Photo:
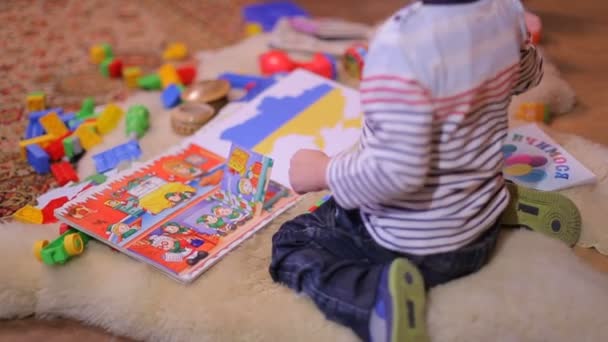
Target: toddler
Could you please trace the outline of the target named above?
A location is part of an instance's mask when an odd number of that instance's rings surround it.
[[[518,225],[549,233],[570,242],[580,229],[580,216],[570,201],[554,193],[540,193],[506,184],[501,171],[503,166],[502,144],[507,135],[508,123],[507,109],[513,96],[537,85],[543,76],[542,59],[530,41],[524,22],[524,10],[519,0],[422,0],[405,7],[388,20],[379,30],[370,45],[360,89],[364,117],[361,138],[357,148],[330,158],[320,151],[300,150],[291,159],[290,178],[292,188],[299,194],[330,189],[333,197],[312,213],[302,215],[284,224],[274,236],[270,272],[273,279],[309,296],[328,319],[350,327],[362,340],[385,341],[423,341],[428,339],[425,320],[425,295],[429,288],[475,272],[488,262],[495,247],[500,225]]]

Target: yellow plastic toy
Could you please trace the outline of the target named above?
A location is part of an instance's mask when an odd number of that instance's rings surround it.
[[[152,214],[156,215],[169,208],[175,205],[177,202],[172,200],[173,197],[177,198],[178,196],[182,201],[189,194],[193,195],[196,193],[196,189],[190,186],[180,183],[174,182],[165,184],[157,189],[142,197],[139,202],[139,206]]]
[[[37,208],[30,205],[26,205],[13,214],[13,218],[21,222],[25,223],[42,224],[43,220],[43,215],[41,210]]]
[[[113,56],[113,52],[111,46],[108,44],[98,44],[91,47],[89,53],[90,58],[91,62],[95,64],[99,64],[103,62],[105,59],[114,57]]]
[[[164,90],[167,87],[171,84],[181,85],[181,81],[177,72],[175,68],[172,64],[166,63],[168,64],[165,64],[160,68],[158,73],[161,80],[162,86]]]
[[[134,66],[132,67],[127,67],[123,69],[123,77],[126,83],[129,88],[138,88],[138,81],[139,79],[142,75],[142,71],[140,67]]]
[[[26,146],[33,144],[38,144],[42,146],[43,148],[57,138],[56,136],[49,134],[45,134],[47,135],[40,136],[25,140],[20,141],[19,144],[21,155],[21,156],[24,160],[26,157]]]
[[[519,106],[514,118],[526,121],[535,122],[540,122],[549,123],[551,120],[551,114],[549,108],[543,103],[524,103]]]
[[[55,112],[52,112],[40,118],[39,121],[47,133],[58,137],[63,135],[69,131],[69,130],[60,118]]]
[[[97,120],[97,130],[100,134],[104,135],[112,131],[118,124],[124,113],[121,107],[115,104],[109,103],[104,109],[99,116]]]
[[[78,137],[80,141],[81,145],[83,149],[88,150],[98,144],[102,142],[101,137],[90,128],[92,127],[87,127],[87,125],[82,125],[74,132],[74,136]]]
[[[247,23],[245,27],[245,35],[248,37],[254,36],[262,33],[263,31],[263,29],[261,25],[257,23]]]
[[[171,44],[164,50],[163,55],[163,59],[167,61],[172,60],[181,60],[185,58],[187,56],[188,52],[187,48],[185,44],[180,42],[176,42]]]
[[[46,109],[46,101],[45,94],[42,92],[35,92],[28,94],[28,95],[26,99],[26,107],[28,112],[37,111],[43,110]]]

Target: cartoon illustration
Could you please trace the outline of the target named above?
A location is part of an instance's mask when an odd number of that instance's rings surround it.
[[[144,214],[144,210],[139,206],[139,202],[137,198],[130,196],[125,200],[121,200],[113,199],[107,200],[104,204],[114,209],[122,212],[131,216],[137,217]]]
[[[141,227],[138,225],[134,225],[130,226],[130,225],[124,222],[120,222],[118,223],[109,225],[106,234],[109,235],[109,239],[110,241],[118,243],[128,238],[137,232]]]
[[[163,166],[164,170],[175,176],[178,176],[189,180],[197,177],[203,174],[202,170],[187,162],[183,160],[172,160],[164,163]]]
[[[175,206],[193,197],[196,193],[196,189],[190,186],[180,183],[175,182],[173,183],[167,183],[140,198],[140,206],[152,214],[156,215],[167,209]]]
[[[197,246],[191,245],[190,247],[182,245],[181,241],[170,236],[162,235],[153,235],[149,237],[150,245],[155,248],[163,250],[165,252],[162,257],[165,262],[181,262],[185,260],[188,265],[192,266],[207,257],[208,252],[199,250],[192,249],[199,247],[201,244]]]
[[[75,219],[82,219],[91,214],[98,212],[95,210],[93,210],[81,205],[77,205],[68,209],[67,215]]]
[[[201,215],[196,222],[199,224],[204,224],[210,228],[216,230],[218,235],[224,236],[234,230],[239,226],[242,225],[252,217],[251,215],[244,212],[241,212],[231,207],[221,205],[217,205],[212,208],[210,214]]]

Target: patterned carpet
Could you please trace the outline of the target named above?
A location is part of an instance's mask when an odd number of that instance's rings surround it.
[[[0,4],[0,46],[0,106],[0,221],[7,219],[16,210],[28,203],[33,203],[38,195],[57,185],[51,175],[37,175],[24,160],[20,160],[17,145],[27,125],[27,114],[25,110],[25,98],[29,92],[39,90],[46,91],[49,106],[73,110],[78,108],[85,96],[93,96],[98,104],[128,96],[128,90],[121,80],[104,78],[88,58],[89,46],[103,41],[111,44],[117,56],[121,57],[125,64],[137,64],[151,71],[159,66],[163,46],[172,41],[181,41],[187,44],[192,51],[229,45],[242,37],[243,28],[240,16],[240,8],[254,0],[184,0],[177,2],[168,0],[132,1],[126,2],[118,0],[74,0],[20,1],[2,0]]]

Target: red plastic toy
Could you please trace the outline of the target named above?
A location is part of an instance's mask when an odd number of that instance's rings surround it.
[[[299,68],[305,69],[321,76],[332,79],[336,79],[337,75],[336,62],[334,58],[329,55],[321,53],[316,53],[313,57],[311,61],[303,62],[292,60],[284,51],[272,50],[259,56],[259,61],[261,72],[265,75],[272,75],[277,73],[290,72]]]
[[[51,171],[54,176],[61,187],[71,181],[78,182],[78,177],[74,169],[70,163],[63,161],[61,162],[55,163],[50,166]]]
[[[179,67],[176,70],[179,77],[183,85],[190,85],[194,80],[196,76],[196,71],[197,71],[195,67],[191,65],[187,65]]]

